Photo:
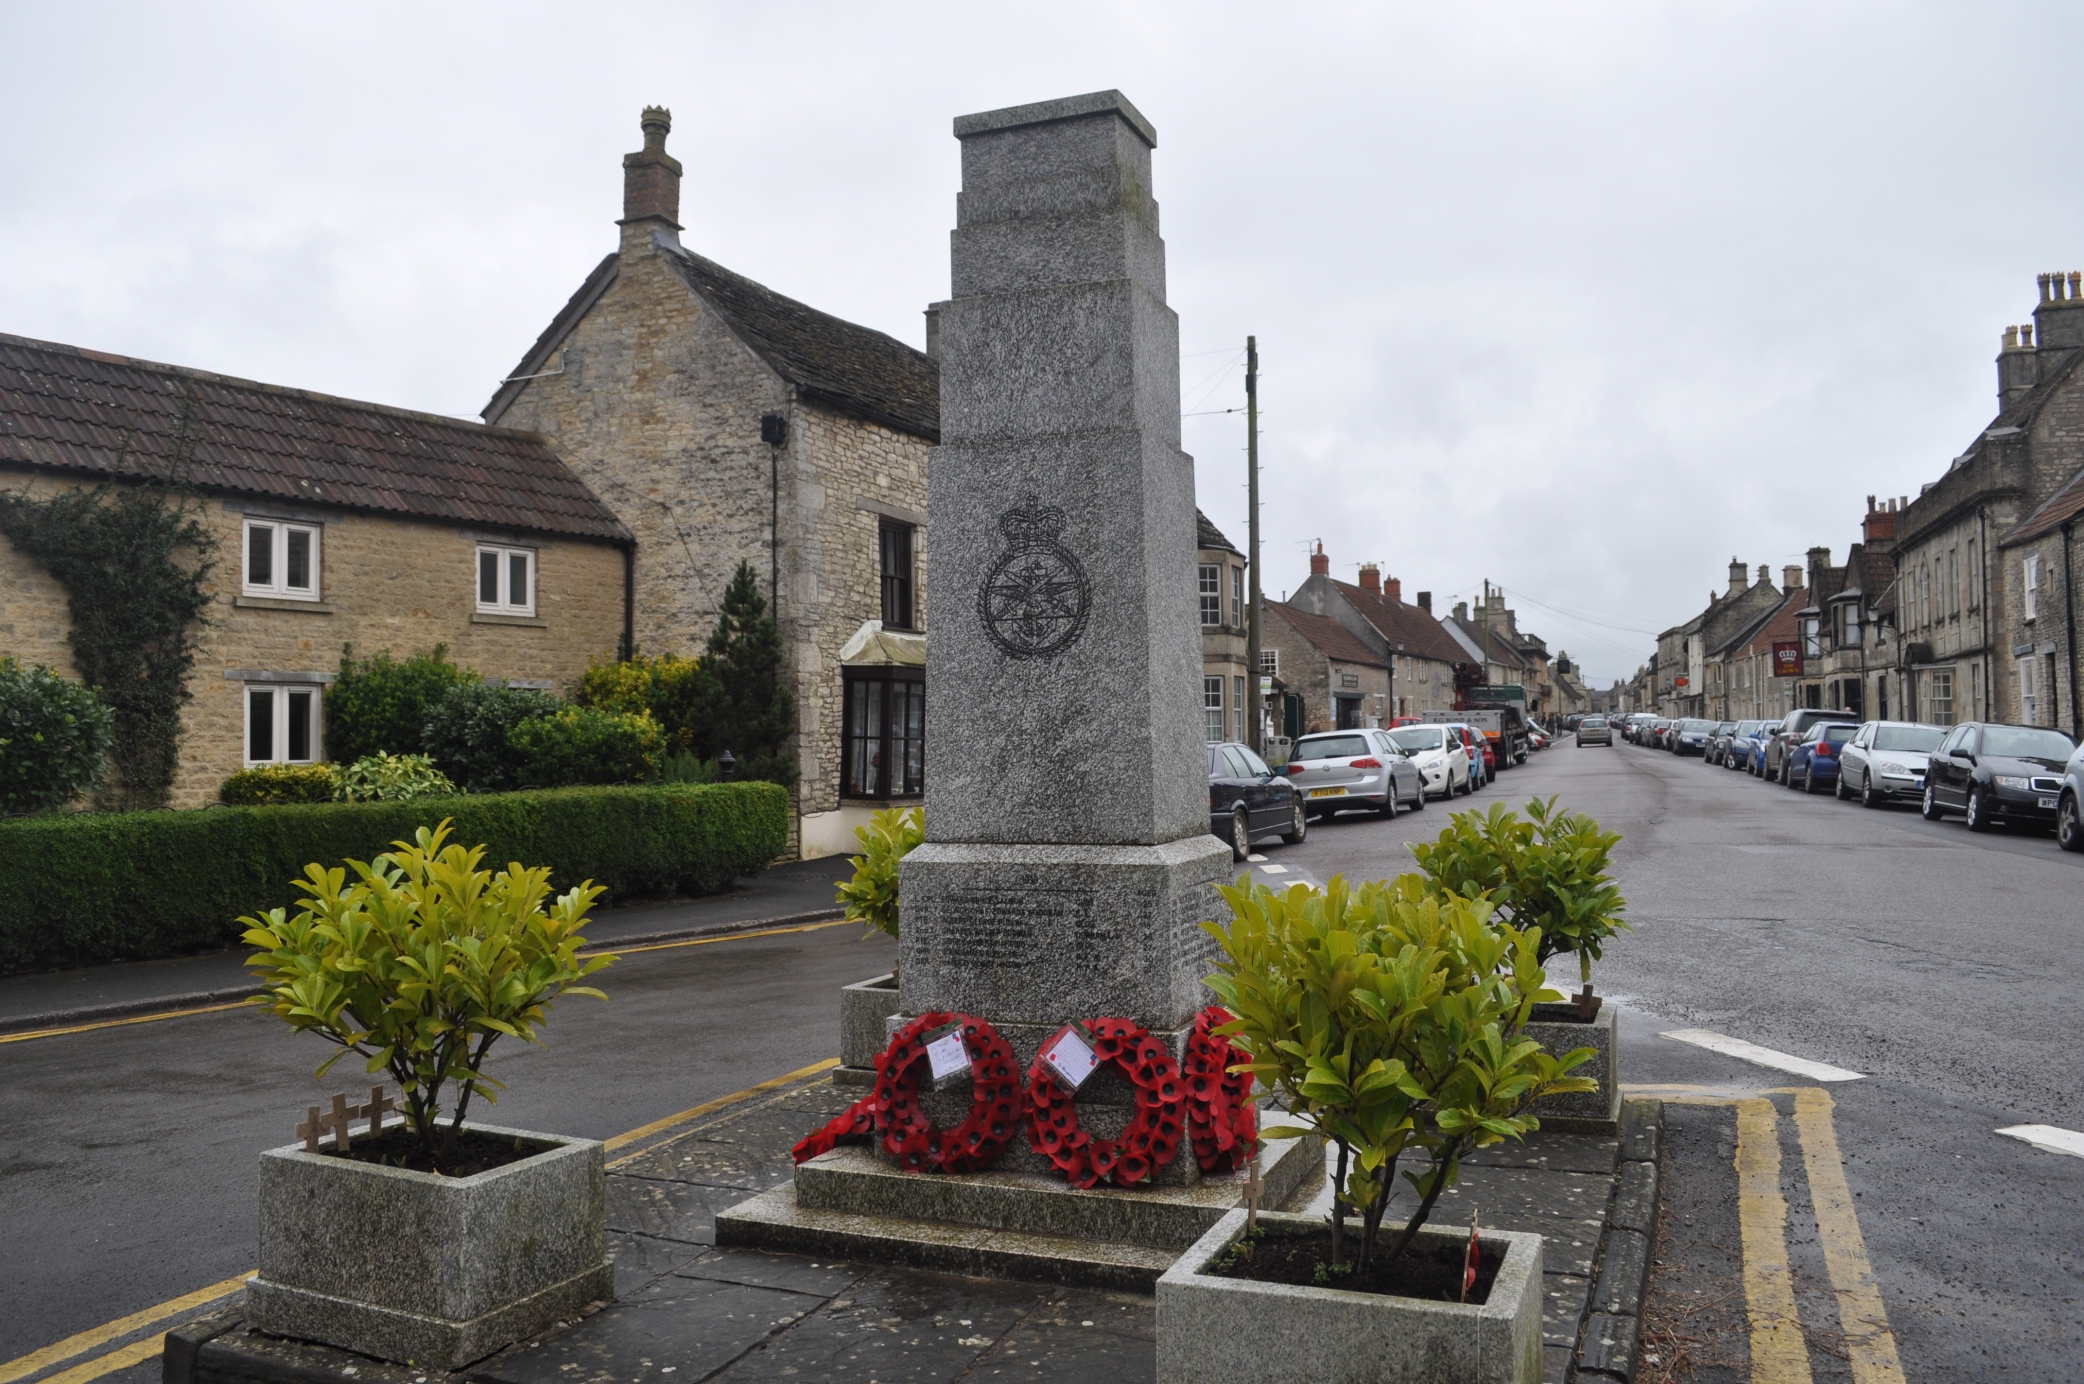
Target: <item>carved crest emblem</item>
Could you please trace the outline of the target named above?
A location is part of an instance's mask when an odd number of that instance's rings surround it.
[[[996,524],[1010,545],[987,574],[978,594],[979,614],[987,634],[1000,649],[1014,658],[1046,658],[1058,653],[1080,637],[1090,609],[1091,591],[1087,575],[1074,555],[1058,540],[1066,519],[1060,507],[1042,504],[1034,494],[1026,494],[1000,515]]]

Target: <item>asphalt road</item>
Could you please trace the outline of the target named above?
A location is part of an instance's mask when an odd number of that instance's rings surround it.
[[[1263,849],[1266,882],[1383,877],[1410,866],[1406,842],[1438,834],[1449,812],[1554,793],[1624,833],[1617,864],[1637,931],[1612,945],[1597,982],[1621,1003],[1624,1081],[1770,1090],[1814,1083],[1658,1036],[1698,1027],[1869,1075],[1829,1087],[1852,1202],[1906,1375],[1915,1381],[2084,1379],[2084,1160],[2040,1151],[1993,1132],[2023,1122],[2084,1129],[2073,1034],[2084,967],[2084,857],[2064,856],[2046,836],[1976,835],[1899,810],[1872,812],[1632,746],[1577,751],[1565,741],[1478,795],[1386,821],[1350,817],[1314,827],[1304,845]],[[254,1151],[283,1141],[312,1093],[321,1044],[287,1037],[265,1017],[235,1011],[0,1046],[0,1361],[251,1267]],[[547,1051],[501,1050],[495,1067],[515,1085],[496,1118],[522,1126],[608,1136],[833,1055],[838,1043],[834,987],[888,967],[892,948],[844,927],[635,955],[604,976],[613,1003],[573,1002],[552,1020]],[[1661,1288],[1690,1302],[1743,1303],[1742,1262],[1728,1208],[1738,1202],[1729,1107],[1674,1106]],[[1779,1096],[1787,1244],[1815,1380],[1847,1379],[1817,1212],[1804,1184],[1791,1097]],[[1712,1325],[1722,1363],[1694,1379],[1748,1379],[1741,1315]],[[109,1381],[142,1384],[142,1365]],[[323,1089],[354,1089],[352,1072]]]

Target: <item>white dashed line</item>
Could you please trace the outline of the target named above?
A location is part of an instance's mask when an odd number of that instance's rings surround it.
[[[1794,1073],[1825,1082],[1863,1080],[1864,1074],[1783,1053],[1711,1031],[1693,1029],[1663,1032],[1662,1036],[1756,1064]]]
[[[1246,856],[1247,862],[1254,863],[1265,863],[1267,859],[1263,854],[1254,853]]]
[[[1259,873],[1275,875],[1288,873],[1288,868],[1282,865],[1274,864],[1266,864],[1259,867]]]
[[[1996,1133],[2021,1140],[2046,1151],[2084,1157],[2084,1133],[2046,1125],[2021,1125],[1997,1129]]]

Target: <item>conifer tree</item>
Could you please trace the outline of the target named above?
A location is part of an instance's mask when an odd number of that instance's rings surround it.
[[[797,716],[793,692],[783,677],[781,639],[749,563],[741,562],[723,599],[718,623],[707,644],[702,666],[711,681],[709,703],[714,712],[700,755],[713,759],[728,750],[736,760],[735,778],[768,780],[793,788],[797,774],[796,752]]]

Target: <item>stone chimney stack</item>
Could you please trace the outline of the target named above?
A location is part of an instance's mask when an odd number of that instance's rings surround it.
[[[1748,569],[1746,564],[1733,556],[1729,568],[1729,585],[1728,594],[1733,597],[1745,591],[1748,587]]]
[[[1468,602],[1456,602],[1453,608],[1453,616],[1457,621],[1466,622],[1468,618]]]
[[[624,214],[618,223],[623,229],[623,250],[648,248],[653,231],[666,231],[677,241],[679,200],[682,164],[665,152],[665,141],[671,127],[670,111],[662,107],[645,107],[640,122],[644,137],[644,149],[624,156],[625,183]]]
[[[1318,540],[1310,557],[1310,570],[1312,576],[1329,575],[1329,557],[1324,553],[1322,543]]]
[[[1359,571],[1358,585],[1363,592],[1378,596],[1382,594],[1381,576],[1379,566],[1373,563],[1367,563],[1360,566]]]
[[[1759,564],[1757,571],[1757,584],[1761,586],[1770,586],[1772,581],[1769,564]]]
[[[2000,354],[1997,360],[1999,383],[1999,412],[2009,408],[2036,385],[2040,377],[2040,358],[2034,344],[2035,325],[2030,324],[2022,326],[2008,326],[2003,333]],[[2047,289],[2049,276],[2043,274],[2043,291]]]
[[[1798,565],[1786,565],[1783,569],[1783,593],[1792,593],[1802,589],[1805,585],[1803,568]]]
[[[1811,547],[1807,552],[1807,577],[1812,604],[1824,598],[1828,581],[1828,572],[1831,565],[1831,553],[1828,547]]]
[[[1432,615],[1432,594],[1429,590],[1416,593],[1417,604],[1427,615]]]
[[[1391,578],[1385,583],[1383,593],[1390,602],[1401,604],[1401,579]]]

